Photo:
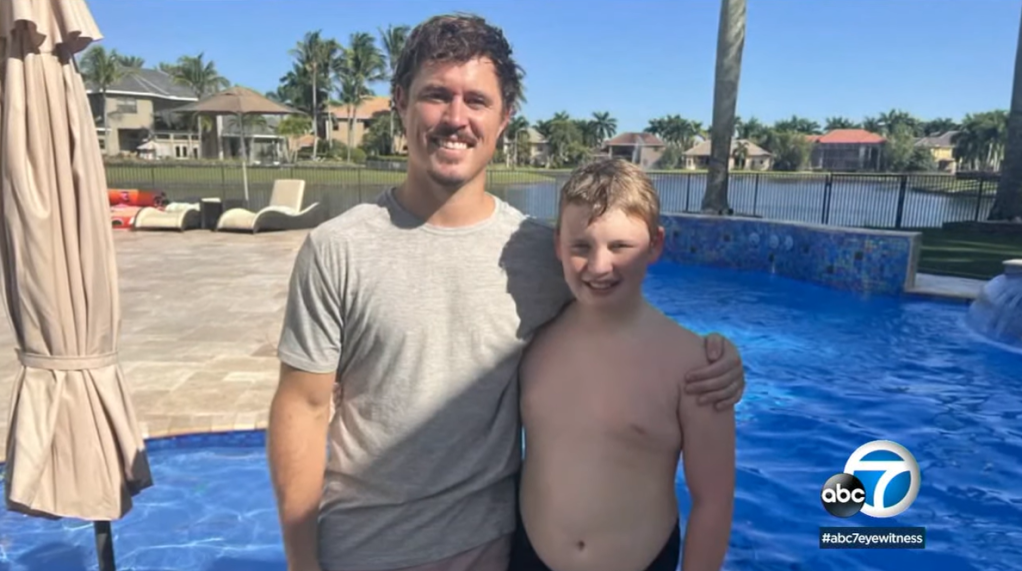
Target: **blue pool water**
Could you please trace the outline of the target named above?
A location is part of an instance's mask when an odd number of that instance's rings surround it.
[[[1022,571],[1022,396],[1022,356],[983,342],[964,328],[965,304],[860,296],[763,274],[664,264],[652,269],[647,288],[652,299],[667,313],[700,333],[718,330],[737,342],[747,365],[748,392],[738,408],[738,481],[734,527],[726,570],[892,570]],[[260,433],[239,433],[228,438],[195,437],[152,443],[151,456],[157,485],[139,496],[136,509],[114,526],[119,569],[138,571],[286,571]],[[904,514],[883,521],[860,514],[846,520],[828,515],[819,501],[820,488],[858,446],[875,439],[889,439],[904,445],[920,463],[922,484],[917,500]],[[79,571],[96,568],[91,524],[34,520],[0,511],[0,571]],[[819,550],[819,526],[924,526],[928,532],[926,550]],[[678,489],[683,520],[690,506],[679,470]]]

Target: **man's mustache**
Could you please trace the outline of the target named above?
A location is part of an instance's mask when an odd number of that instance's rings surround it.
[[[463,129],[442,126],[438,126],[431,131],[429,135],[437,138],[446,139],[454,137],[459,141],[472,145],[474,145],[477,141],[475,137],[470,134],[467,130]]]

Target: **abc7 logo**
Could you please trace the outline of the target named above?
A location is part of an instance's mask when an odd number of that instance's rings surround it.
[[[821,500],[825,509],[833,516],[845,518],[853,516],[861,511],[871,517],[883,518],[895,516],[907,510],[917,497],[920,485],[920,471],[914,457],[902,445],[889,441],[873,441],[860,447],[849,457],[843,472],[835,474],[827,480],[821,491]],[[861,473],[873,489],[872,494],[868,494],[865,485],[856,473]],[[892,505],[884,504],[887,499],[893,499]],[[907,473],[908,479],[905,483],[906,478],[898,476]],[[870,497],[873,503],[866,503]]]

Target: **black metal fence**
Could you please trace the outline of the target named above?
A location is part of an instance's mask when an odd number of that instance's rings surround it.
[[[880,174],[737,172],[729,175],[728,202],[736,214],[783,220],[852,227],[901,228],[939,227],[946,222],[985,220],[992,206],[997,184],[996,178],[967,178],[944,174]],[[278,167],[248,167],[249,208],[258,209],[269,204],[274,179],[297,178],[306,180],[305,203],[320,202],[324,219],[337,215],[357,204],[373,200],[383,190],[402,181],[403,171],[335,166],[299,165]],[[163,191],[171,201],[186,201],[206,197],[238,200],[244,197],[242,169],[236,164],[107,164],[109,187]],[[524,212],[542,218],[555,218],[558,211],[558,191],[570,172],[557,170],[506,170],[497,168],[488,170],[488,189]],[[707,184],[706,172],[654,171],[649,173],[660,194],[663,212],[699,212]]]

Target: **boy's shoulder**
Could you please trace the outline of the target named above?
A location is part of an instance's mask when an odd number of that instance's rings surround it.
[[[656,351],[662,356],[686,371],[701,367],[708,364],[705,352],[704,338],[654,307],[650,305],[650,317],[647,323],[646,333],[651,342],[647,345],[649,350]]]

